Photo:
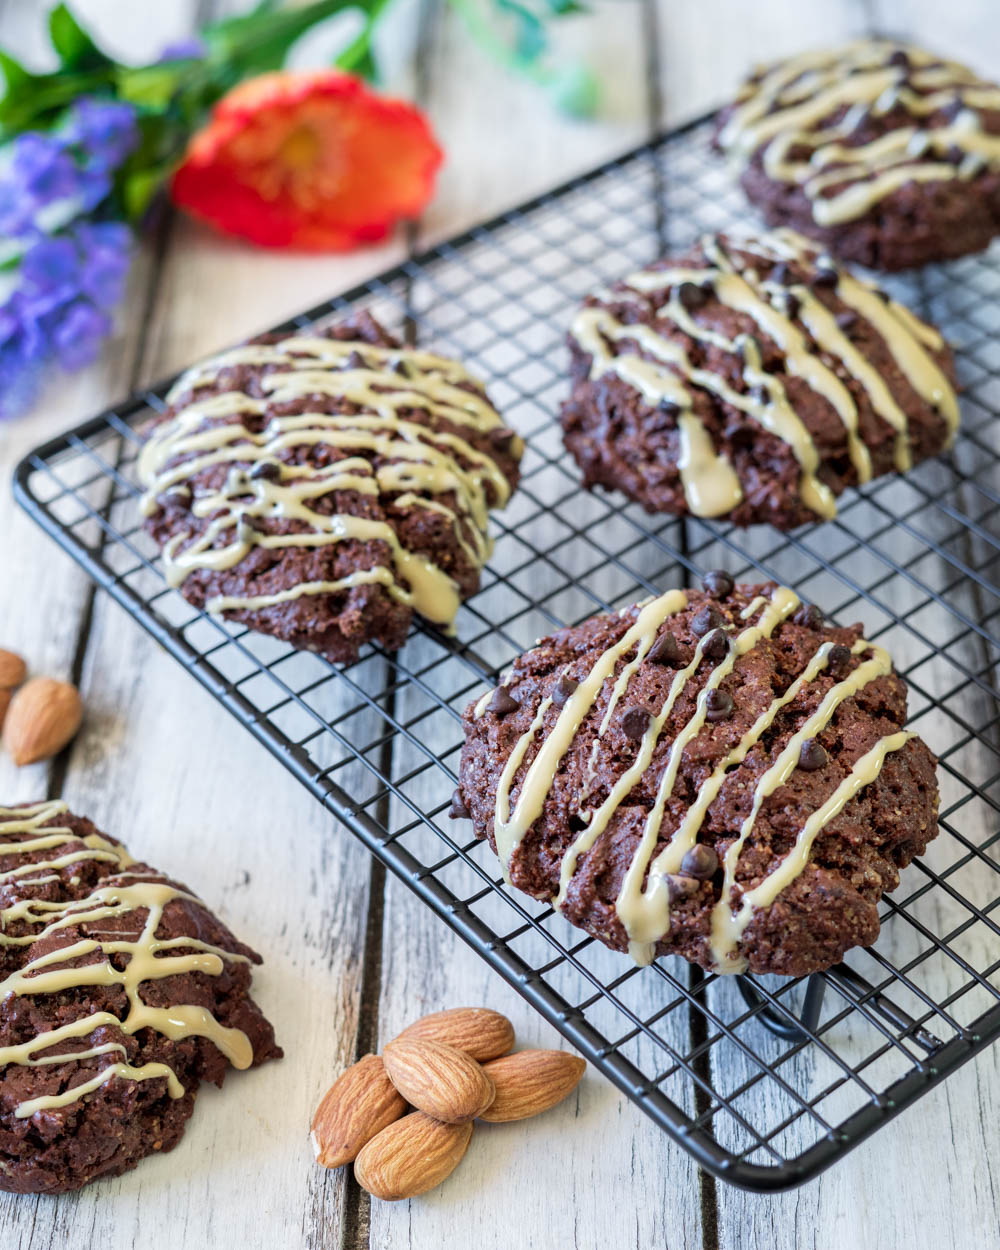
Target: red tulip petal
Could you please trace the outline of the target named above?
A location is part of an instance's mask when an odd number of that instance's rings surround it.
[[[171,194],[176,204],[221,230],[266,246],[337,251],[383,238],[399,219],[416,217],[430,199],[442,154],[424,116],[411,104],[377,95],[354,77],[333,70],[314,73],[271,73],[241,83],[216,105],[210,124],[191,139],[185,158],[172,179]]]

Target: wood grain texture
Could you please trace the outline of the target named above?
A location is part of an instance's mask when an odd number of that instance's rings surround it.
[[[402,886],[371,872],[367,855],[116,606],[92,593],[79,572],[18,512],[5,488],[0,493],[0,644],[23,650],[36,670],[66,677],[77,665],[89,711],[80,739],[60,766],[17,770],[0,758],[0,796],[28,799],[63,781],[65,797],[158,865],[186,880],[266,959],[256,979],[259,999],[276,1024],[287,1058],[255,1073],[233,1073],[224,1091],[205,1090],[181,1147],[119,1179],[58,1200],[0,1196],[0,1226],[6,1247],[70,1250],[174,1242],[192,1247],[417,1250],[473,1245],[479,1250],[593,1250],[608,1246],[795,1250],[949,1245],[960,1227],[970,1244],[996,1245],[1000,1214],[993,1128],[998,1116],[996,1050],[983,1056],[815,1183],[793,1194],[762,1197],[701,1181],[690,1159],[601,1078],[589,1072],[574,1095],[537,1121],[477,1127],[465,1162],[440,1189],[412,1202],[368,1207],[348,1177],[315,1168],[305,1133],[320,1093],[368,1040],[385,1042],[419,1014],[449,1006],[489,1004],[513,1018],[520,1046],[559,1046],[559,1036]],[[946,22],[934,0],[817,0],[816,4],[730,0],[599,0],[594,18],[573,20],[560,36],[563,51],[587,55],[608,84],[601,120],[587,125],[558,117],[543,92],[511,78],[471,44],[460,20],[444,5],[400,0],[383,37],[389,85],[405,95],[420,91],[449,155],[438,194],[412,244],[444,237],[645,139],[656,124],[672,124],[721,102],[751,62],[860,32],[868,22],[913,33],[988,70],[995,66],[997,29],[987,6],[967,0],[949,4]],[[36,412],[0,429],[0,477],[31,446],[124,392],[350,286],[406,255],[406,237],[349,257],[307,258],[257,252],[187,222],[174,222],[160,258],[151,249],[134,268],[119,331],[93,369],[53,382]],[[77,0],[76,8],[117,52],[142,54],[190,30],[196,5]],[[0,5],[0,42],[39,59],[42,46],[38,5]],[[632,981],[635,1007],[650,1012],[658,986],[648,977]],[[735,1085],[754,1070],[744,1055],[714,1076]],[[920,654],[904,629],[888,642],[903,662]],[[440,782],[413,785],[412,799],[438,804]],[[940,932],[952,915],[934,903],[925,917]],[[794,1075],[806,1085],[823,1075],[803,1062]],[[726,986],[712,1004],[736,1011]],[[928,724],[926,733],[947,740],[949,726]],[[241,9],[243,0],[225,0],[213,12]],[[418,761],[399,754],[396,771]],[[623,965],[608,954],[608,976]]]

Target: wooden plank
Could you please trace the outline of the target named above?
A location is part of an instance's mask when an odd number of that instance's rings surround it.
[[[820,4],[790,5],[784,0],[765,0],[754,4],[752,13],[733,0],[701,0],[696,4],[657,4],[664,121],[672,126],[725,104],[753,65],[828,43],[838,43],[862,34],[866,27],[866,12],[863,0],[828,0]]]
[[[132,383],[143,334],[144,291],[152,279],[154,265],[153,246],[141,245],[129,277],[127,296],[116,316],[116,329],[93,366],[72,374],[50,369],[35,405],[24,414],[3,423],[0,438],[0,529],[4,542],[4,558],[0,562],[1,644],[23,652],[33,671],[66,678],[72,674],[79,632],[90,594],[89,584],[73,563],[39,532],[14,502],[7,484],[17,462],[33,447],[103,407],[111,397],[126,393]],[[16,55],[41,68],[52,62],[43,31],[41,9],[7,4],[3,12],[3,43]],[[139,20],[134,11],[113,23],[122,48],[137,53],[145,50],[147,38],[169,40],[188,28],[193,2],[163,7],[157,20]],[[0,754],[0,791],[7,802],[32,798],[46,791],[49,765],[18,770]],[[100,17],[108,4],[79,4],[80,18]]]
[[[765,1241],[780,1248],[809,1244],[819,1248],[938,1244],[950,1228],[965,1226],[991,1243],[997,1226],[995,1170],[988,1152],[983,1151],[976,1126],[993,1118],[995,1054],[989,1052],[813,1184],[766,1200],[724,1185],[717,1186],[718,1245],[734,1248]],[[682,59],[673,82],[687,112],[723,101],[717,79],[735,83],[750,63],[856,34],[866,25],[861,5],[810,6],[808,32],[792,19],[787,5],[764,5],[740,40],[725,41],[708,74],[698,58]],[[900,6],[875,5],[874,24],[914,34],[952,53],[973,56],[977,26],[970,6],[960,6],[955,22],[940,23],[940,8],[920,4]],[[882,640],[902,667],[917,665],[913,682],[941,695],[960,678],[946,658],[931,659],[915,633],[895,626]],[[668,8],[664,29],[668,84],[670,50],[692,47],[703,21],[714,30],[722,17],[716,4]],[[776,1125],[794,1110],[794,1103],[767,1077],[736,1103],[757,1123]],[[760,1072],[752,1058],[727,1042],[712,1050],[713,1081],[721,1090],[736,1091]],[[811,1052],[783,1066],[780,1072],[793,1088],[815,1094],[837,1075],[834,1066]],[[814,577],[819,559],[801,558],[783,563],[785,579],[803,578],[819,602],[835,607],[851,596],[832,578]],[[837,1027],[829,1038],[836,1052],[857,1063],[872,1047],[872,1031],[854,1020]],[[969,914],[935,894],[912,908],[934,933],[945,933]],[[896,919],[879,945],[898,962],[917,954],[922,944],[904,920]],[[913,628],[929,639],[953,638],[955,625],[944,607],[922,606]],[[922,717],[916,726],[940,752],[955,741],[957,726],[943,713]],[[777,1059],[785,1048],[753,1024],[740,1030],[741,1040],[766,1059]],[[979,925],[962,944],[962,953],[977,967],[986,966],[993,937]],[[924,599],[904,577],[877,593],[900,612]],[[724,1020],[739,1017],[743,1006],[730,985],[712,988],[711,1004]],[[957,815],[964,834],[979,840],[989,832],[988,811],[967,809]],[[886,567],[862,552],[843,571],[869,585]],[[806,1120],[776,1139],[790,1155],[816,1137]],[[995,771],[983,747],[966,751],[956,762],[976,775]],[[944,959],[931,962],[938,993],[956,988],[960,980]],[[954,882],[973,896],[993,887],[973,866]],[[939,869],[954,861],[956,850],[945,834],[926,857]],[[736,1143],[742,1137],[723,1111],[715,1118],[720,1140]],[[866,616],[873,627],[883,626],[887,618],[855,602],[841,619]],[[732,563],[732,552],[706,550],[698,554],[701,563]],[[971,668],[983,664],[976,646],[966,643],[958,653]],[[898,894],[904,896],[922,882],[918,869],[910,869]],[[865,1072],[877,1088],[891,1066],[886,1060]],[[954,801],[962,788],[942,773],[944,799]],[[843,542],[831,534],[828,544],[806,543],[829,557]],[[914,1010],[916,1001],[897,989],[891,996]],[[839,1102],[835,1095],[820,1107],[832,1117]],[[855,513],[851,526],[864,536],[866,522]],[[925,986],[932,977],[917,968],[913,979]],[[900,488],[900,513],[912,505]],[[885,516],[874,513],[869,528],[884,524]],[[844,1006],[828,993],[828,1011]],[[927,702],[915,693],[910,706],[918,709]],[[934,536],[933,519],[919,521]],[[871,974],[862,957],[852,961]],[[886,553],[905,560],[901,551]]]
[[[12,1245],[81,1248],[162,1228],[194,1245],[241,1246],[272,1244],[278,1235],[302,1246],[326,1246],[340,1239],[345,1179],[314,1166],[306,1132],[320,1094],[355,1053],[370,860],[263,750],[110,601],[98,598],[81,682],[89,717],[71,757],[65,789],[67,800],[127,840],[135,851],[191,883],[267,961],[257,980],[259,999],[276,1026],[288,1058],[257,1073],[234,1075],[223,1095],[207,1089],[183,1143],[169,1158],[152,1159],[126,1177],[54,1201],[7,1198],[0,1207],[0,1220]],[[152,293],[152,329],[143,354],[140,378],[150,380],[352,284],[402,256],[400,241],[346,258],[264,255],[185,222],[173,230],[159,288]],[[331,672],[316,657],[301,656],[281,665],[281,678],[296,688]],[[344,712],[349,698],[329,680],[309,702],[331,720]],[[398,66],[404,74],[413,8],[403,5],[397,18]],[[245,660],[228,647],[214,657],[218,668],[235,680],[249,669]],[[103,380],[83,401],[84,411],[125,388],[126,378]],[[310,715],[286,709],[277,716],[297,738],[310,732]],[[26,526],[25,548],[43,568],[51,544]],[[371,784],[357,767],[334,774],[354,794]],[[141,272],[123,321],[147,302]],[[372,735],[370,715],[350,722],[360,741]],[[269,703],[275,697],[250,683],[244,692]],[[135,523],[133,506],[116,511],[116,521]],[[147,29],[141,51],[159,41]],[[56,429],[72,417],[64,414],[47,428]],[[67,651],[76,646],[74,622]]]
[[[234,1075],[226,1092],[205,1091],[185,1143],[172,1155],[74,1198],[0,1202],[0,1222],[11,1245],[87,1247],[105,1238],[145,1240],[153,1228],[196,1245],[335,1245],[343,1233],[345,1182],[313,1168],[304,1134],[312,1105],[331,1077],[351,1058],[359,1025],[368,861],[308,797],[114,606],[100,599],[82,677],[91,717],[69,766],[66,796],[192,885],[267,957],[258,981],[261,1003],[274,1014],[289,1058],[258,1073]],[[472,1242],[481,1246],[714,1245],[713,1209],[701,1224],[697,1178],[691,1162],[600,1079],[590,1074],[576,1096],[537,1124],[482,1127],[456,1177],[424,1200],[373,1209],[371,1245],[428,1247]],[[812,1187],[766,1200],[718,1187],[719,1245],[936,1245],[963,1222],[988,1245],[996,1239],[995,1174],[985,1128],[996,1116],[992,1051]],[[431,38],[430,108],[450,157],[438,197],[426,220],[422,241],[441,237],[640,140],[648,130],[641,10],[611,2],[602,6],[597,29],[583,21],[564,37],[579,46],[600,45],[610,73],[610,116],[595,126],[555,119],[541,93],[511,80],[479,54],[451,14]],[[158,376],[373,273],[403,253],[401,241],[345,259],[262,255],[184,223],[173,234],[142,377]],[[711,0],[697,6],[658,6],[666,119],[673,121],[721,101],[749,62],[855,32],[864,19],[861,4],[809,6],[808,20],[775,1],[756,6],[749,29],[732,0]],[[383,1042],[417,1013],[463,1002],[488,1002],[513,1016],[521,1044],[556,1045],[556,1035],[401,885],[388,883],[378,1035]],[[47,671],[69,672],[87,594],[83,580],[2,496],[0,532],[11,537],[0,575],[5,612],[2,641],[21,646]],[[126,388],[138,340],[131,318],[126,333],[110,347],[102,364],[53,391],[40,412],[2,430],[0,473],[26,448]],[[87,0],[120,51],[149,48],[150,9],[144,5],[133,45],[113,0]],[[975,60],[978,28],[971,5],[934,42]],[[28,798],[46,786],[44,769],[14,772],[0,762],[0,784],[11,797]],[[408,37],[399,39],[391,80],[403,92],[413,83]],[[409,793],[417,803],[439,802],[438,789],[416,782]],[[141,307],[146,270],[136,269],[128,309]],[[367,1225],[350,1224],[351,1245],[367,1243]],[[919,5],[921,17],[931,38],[930,5]],[[200,761],[221,758],[225,769],[206,770]],[[433,655],[412,641],[407,656]],[[192,852],[214,834],[210,854]],[[4,40],[14,46],[7,6]],[[630,1002],[649,1004],[641,988]]]
[[[477,1128],[464,1164],[440,1189],[411,1203],[371,1204],[371,1245],[381,1247],[453,1245],[472,1240],[484,1250],[515,1245],[589,1248],[604,1245],[702,1245],[696,1170],[687,1155],[668,1141],[636,1108],[596,1074],[589,1074],[575,1095],[537,1121]],[[485,216],[641,140],[649,131],[648,83],[644,79],[644,13],[639,7],[603,4],[579,31],[609,92],[610,116],[588,126],[552,116],[548,102],[534,89],[507,77],[480,54],[452,15],[445,18],[432,44],[428,104],[450,156],[440,201],[426,218],[422,239]],[[387,884],[379,1036],[383,1044],[412,1019],[427,1011],[458,1004],[488,1004],[513,1018],[521,1046],[559,1046],[558,1035],[401,885],[391,878]],[[410,689],[400,698],[399,718],[411,721],[425,749],[397,747],[393,774],[404,779],[405,796],[419,811],[435,810],[449,787],[437,766],[428,768],[428,751],[453,749],[458,736],[449,714],[432,709],[432,700]],[[445,334],[448,351],[465,350],[474,367],[497,383],[504,364],[477,356],[484,337],[475,323],[476,294],[463,295],[466,321],[449,321],[440,295],[432,325],[453,327]],[[417,671],[431,664],[425,680],[457,709],[472,695],[459,690],[471,678],[442,663],[437,645],[419,640],[409,643],[403,662]],[[643,1018],[666,999],[664,989],[653,975],[631,979],[620,990],[623,1001]],[[628,969],[622,960],[599,947],[580,958],[607,981]],[[439,870],[439,877],[462,898],[475,891],[476,877],[457,862]],[[433,833],[415,828],[402,844],[432,862],[445,852]],[[514,925],[513,915],[501,901],[486,900],[473,906],[475,913],[504,932]],[[513,948],[527,960],[545,958],[545,943],[527,937],[513,940]],[[584,997],[578,976],[552,976],[571,1004]],[[450,826],[443,816],[437,820],[447,834],[467,839],[467,825]],[[522,269],[513,261],[503,278],[523,286]],[[600,1023],[624,1033],[622,1018],[609,1011]],[[497,864],[485,850],[475,856],[494,878]],[[550,925],[561,941],[572,940],[569,927],[556,920]],[[481,160],[484,136],[503,136]],[[686,1022],[678,1023],[679,1045],[688,1045]],[[402,807],[394,806],[393,828],[406,820]],[[594,590],[614,594],[604,579]],[[504,616],[513,606],[496,601]]]
[[[995,23],[979,0],[957,0],[947,5],[946,16],[935,0],[872,0],[872,24],[874,29],[904,38],[946,56],[964,61],[993,82],[997,80],[997,57],[1000,52],[1000,38]]]

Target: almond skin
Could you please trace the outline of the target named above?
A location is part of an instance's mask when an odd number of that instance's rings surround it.
[[[82,720],[83,708],[79,693],[71,684],[50,678],[40,677],[31,679],[18,689],[11,700],[3,728],[3,744],[17,766],[21,766],[44,760],[58,753],[76,733]]]
[[[396,1201],[414,1197],[435,1187],[454,1171],[466,1152],[473,1130],[472,1121],[461,1124],[446,1124],[416,1110],[384,1129],[364,1146],[355,1160],[354,1170],[357,1181],[369,1194],[386,1201]]]
[[[0,649],[0,689],[10,690],[22,684],[25,679],[27,672],[26,663],[20,655],[8,650]]]
[[[385,1047],[383,1057],[387,1073],[400,1094],[413,1106],[440,1121],[450,1124],[464,1123],[478,1117],[493,1101],[495,1091],[492,1082],[479,1065],[465,1053],[450,1046],[431,1041],[396,1040]]]
[[[312,1138],[317,1160],[323,1167],[336,1168],[353,1161],[365,1144],[406,1112],[406,1103],[388,1077],[382,1059],[369,1053],[345,1071],[325,1094],[318,1107],[312,1123]]]
[[[2,729],[4,722],[12,697],[12,692],[6,689],[0,688],[0,731]]]
[[[421,1041],[434,1041],[464,1052],[477,1061],[484,1062],[504,1055],[513,1049],[515,1040],[514,1029],[509,1019],[495,1011],[484,1008],[465,1007],[441,1011],[426,1016],[410,1025],[401,1032],[396,1040]]]
[[[496,1092],[494,1102],[481,1115],[482,1119],[491,1122],[507,1122],[529,1118],[550,1108],[562,1100],[577,1086],[586,1068],[585,1060],[567,1052],[552,1050],[525,1050],[488,1062],[483,1069],[493,1080]]]

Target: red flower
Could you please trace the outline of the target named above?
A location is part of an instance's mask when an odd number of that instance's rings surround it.
[[[311,73],[270,73],[243,82],[219,101],[207,127],[194,136],[170,186],[176,204],[221,230],[265,246],[338,251],[384,238],[398,220],[417,216],[429,200],[442,155],[425,117],[410,103],[376,95],[355,77],[334,70]]]

